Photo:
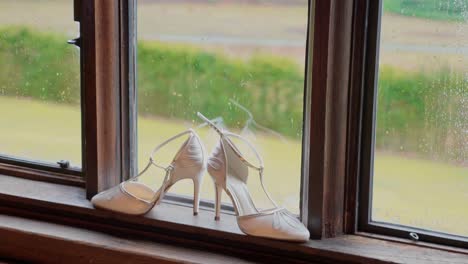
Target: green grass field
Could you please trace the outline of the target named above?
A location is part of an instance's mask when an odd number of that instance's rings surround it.
[[[375,161],[374,194],[374,219],[424,227],[445,232],[468,235],[468,168],[430,161],[410,158],[377,152]],[[80,114],[77,107],[14,98],[0,97],[0,152],[36,159],[40,158],[52,162],[62,159],[69,159],[76,165],[80,165]],[[255,141],[264,157],[266,164],[266,184],[276,201],[298,213],[300,177],[300,143],[296,141],[283,142],[272,136],[259,135]],[[160,118],[139,118],[139,162],[140,166],[146,162],[148,154],[155,145],[168,137],[194,124]],[[261,206],[267,206],[259,187],[258,178],[252,173],[250,187],[255,200]],[[163,176],[160,172],[151,171],[142,180],[156,188]],[[190,195],[192,191],[191,182],[180,182],[171,191],[179,194]],[[216,135],[206,129],[200,129],[201,138],[207,143],[208,152],[216,139]],[[213,185],[207,176],[203,185],[203,198],[213,200]],[[166,163],[179,145],[175,143],[155,158]]]

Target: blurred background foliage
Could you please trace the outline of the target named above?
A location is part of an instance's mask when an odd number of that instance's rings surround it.
[[[172,117],[184,120],[192,120],[196,113],[179,111],[179,109],[197,109],[209,116],[222,115],[229,126],[244,123],[247,115],[239,109],[230,106],[228,99],[232,98],[242,104],[251,106],[251,110],[256,119],[266,126],[290,137],[300,139],[302,132],[302,110],[303,70],[289,59],[268,55],[256,55],[246,61],[226,57],[221,54],[207,52],[189,46],[157,43],[153,41],[146,41],[139,44],[138,51],[139,112],[145,116]],[[465,74],[447,68],[434,72],[420,71],[416,72],[404,71],[391,66],[385,66],[380,69],[378,102],[376,148],[462,162],[466,160],[466,145],[467,117],[468,86]],[[73,98],[79,98],[79,83],[76,65],[80,58],[71,55],[74,47],[63,45],[63,36],[32,31],[22,27],[0,28],[0,63],[8,61],[7,66],[2,66],[0,72],[0,95],[17,96],[69,104],[78,104]],[[68,78],[58,78],[62,75],[71,76]],[[183,104],[191,107],[180,108]]]
[[[383,5],[384,11],[407,16],[412,16],[430,19],[442,20],[463,21],[468,17],[466,11],[468,7],[468,0],[446,0],[442,1],[438,0],[384,0]]]

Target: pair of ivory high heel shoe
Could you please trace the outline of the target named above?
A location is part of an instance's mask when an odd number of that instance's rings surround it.
[[[200,138],[192,129],[183,132],[170,138],[156,147],[151,154],[149,162],[143,171],[135,177],[123,182],[117,186],[98,194],[92,198],[92,202],[95,207],[121,213],[136,215],[144,215],[163,199],[165,193],[178,181],[184,179],[192,179],[194,184],[194,192],[193,211],[194,215],[198,215],[200,196],[199,192],[206,169],[211,176],[215,184],[215,220],[220,220],[221,196],[223,189],[231,199],[237,216],[237,221],[240,229],[246,234],[259,237],[298,242],[306,242],[309,238],[309,232],[301,222],[291,213],[284,208],[278,207],[264,187],[263,182],[263,160],[252,144],[241,136],[222,129],[198,112],[198,116],[202,119],[220,135],[220,140],[208,159],[205,158],[204,147]],[[257,209],[247,188],[248,167],[258,171],[262,188],[267,196],[274,206],[272,209],[262,210]],[[187,139],[182,145],[169,166],[162,166],[154,161],[154,154],[168,143],[187,134]],[[152,165],[165,170],[165,177],[161,186],[156,192],[144,184],[134,181]],[[231,138],[244,142],[253,151],[260,165],[255,165],[245,159],[239,150],[234,144]]]

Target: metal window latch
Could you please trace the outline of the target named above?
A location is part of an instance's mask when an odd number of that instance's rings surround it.
[[[70,162],[67,160],[61,160],[56,163],[61,167],[59,168],[66,169],[70,167]]]
[[[73,45],[78,46],[76,47],[81,47],[81,37],[79,37],[77,38],[68,40],[67,43]]]
[[[409,234],[411,240],[416,241],[420,240],[419,239],[419,237],[417,233],[411,232]]]

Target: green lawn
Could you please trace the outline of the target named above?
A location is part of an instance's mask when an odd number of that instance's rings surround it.
[[[376,156],[375,166],[374,219],[410,225],[415,225],[447,232],[468,235],[468,168],[383,153],[378,152]],[[62,159],[70,159],[75,164],[80,164],[80,115],[77,107],[20,99],[0,97],[0,152],[32,158],[39,158],[53,162]],[[266,183],[274,198],[281,204],[298,213],[300,174],[300,143],[293,141],[283,142],[272,136],[260,135],[255,142],[264,156],[266,164]],[[187,123],[159,118],[153,119],[139,118],[139,164],[143,165],[152,147],[168,137],[192,125],[191,121]],[[259,200],[259,206],[267,206],[259,190],[258,178],[252,173],[250,186],[255,200]],[[191,182],[182,182],[174,186],[172,192],[188,195],[192,192]],[[206,129],[200,129],[201,138],[207,143],[208,152],[216,139],[216,135]],[[142,179],[156,188],[163,175],[151,171]],[[213,188],[211,180],[207,177],[203,185],[203,198],[213,200]],[[168,161],[178,146],[176,142],[166,151],[157,156],[157,160]]]
[[[420,226],[430,229],[461,234],[468,237],[468,168],[430,161],[387,154],[377,153],[375,160],[374,192],[373,196],[374,202],[374,220],[388,221],[405,225]]]

